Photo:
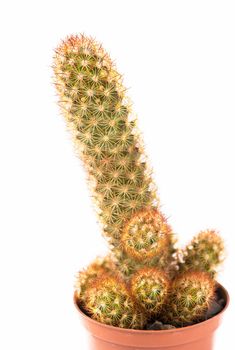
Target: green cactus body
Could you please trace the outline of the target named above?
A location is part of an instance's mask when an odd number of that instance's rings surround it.
[[[116,274],[116,267],[111,257],[112,256],[108,256],[104,258],[97,258],[85,269],[77,274],[74,287],[75,289],[77,299],[80,305],[84,305],[85,302],[86,304],[86,292],[92,283],[93,284],[96,279],[101,277],[105,274],[106,275],[110,275],[114,273]]]
[[[208,272],[211,276],[215,276],[219,265],[221,264],[224,259],[224,243],[222,239],[216,231],[212,230],[208,230],[204,231],[201,231],[191,242],[179,255],[179,263],[178,261],[179,269],[179,273],[187,271],[201,271]]]
[[[54,69],[57,90],[61,106],[69,127],[73,132],[75,144],[87,170],[89,182],[92,188],[93,196],[98,208],[98,214],[103,225],[105,234],[109,239],[110,243],[115,246],[119,245],[120,231],[125,221],[134,213],[142,208],[150,207],[157,204],[155,187],[152,180],[149,168],[146,162],[143,149],[135,121],[132,117],[131,108],[126,97],[121,76],[116,70],[114,65],[107,54],[94,40],[83,36],[72,36],[63,42],[56,51]]]
[[[186,272],[175,279],[172,283],[168,300],[167,304],[162,314],[162,318],[163,322],[171,324],[177,326],[182,326],[189,325],[202,319],[208,309],[212,300],[214,296],[215,282],[208,274],[201,272]]]
[[[148,262],[152,261],[156,256],[160,254],[168,245],[169,240],[169,236],[171,232],[170,228],[165,219],[157,210],[154,209],[150,210],[144,210],[137,213],[133,215],[129,221],[124,225],[123,231],[121,237],[121,243],[127,255],[137,261]]]
[[[157,315],[160,311],[165,303],[168,296],[169,288],[169,282],[167,277],[164,273],[153,268],[143,268],[134,274],[131,280],[130,284],[131,292],[133,296],[138,304],[147,315]]]
[[[96,280],[87,290],[87,295],[85,308],[88,313],[94,319],[105,324],[116,326],[121,328],[142,329],[146,323],[146,316],[139,310],[129,292],[123,281],[116,277],[110,276],[103,276],[103,278]]]
[[[64,115],[68,126],[72,133],[76,149],[85,167],[89,184],[104,234],[111,246],[113,256],[100,260],[96,260],[85,270],[79,273],[74,287],[79,304],[93,319],[106,324],[124,328],[143,329],[149,317],[156,314],[162,321],[177,326],[181,326],[200,321],[213,298],[214,290],[214,276],[218,265],[222,260],[224,248],[221,238],[212,230],[201,232],[183,251],[176,253],[175,246],[175,236],[159,208],[160,204],[141,140],[122,82],[122,78],[107,53],[92,39],[82,35],[69,37],[55,50],[54,67],[55,83],[59,98],[59,104]],[[171,279],[170,286],[167,279]]]
[[[124,259],[119,259],[121,262],[120,267],[121,269],[126,268],[125,275],[130,275],[138,269],[146,266],[153,267],[164,268],[165,270],[169,270],[172,260],[172,256],[174,252],[174,236],[170,226],[169,226],[165,217],[156,209],[152,208],[153,209],[144,209],[132,215],[132,217],[125,223],[120,237],[121,251],[125,251],[126,263]]]

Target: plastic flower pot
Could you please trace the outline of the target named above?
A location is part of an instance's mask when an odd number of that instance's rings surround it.
[[[89,350],[169,350],[213,350],[213,345],[214,333],[220,324],[222,319],[222,316],[228,305],[229,301],[229,296],[226,290],[219,284],[221,294],[226,303],[222,311],[208,320],[189,326],[167,330],[134,330],[115,327],[103,324],[92,319],[83,312],[78,306],[76,298],[76,294],[74,294],[74,303],[84,326],[90,334],[90,345]]]

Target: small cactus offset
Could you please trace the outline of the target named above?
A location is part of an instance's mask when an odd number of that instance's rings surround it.
[[[155,321],[155,325],[163,322],[170,327],[182,327],[199,321],[203,318],[215,296],[215,277],[218,265],[223,261],[224,245],[220,236],[214,230],[207,230],[199,233],[184,250],[175,249],[176,237],[165,216],[162,214],[156,188],[132,110],[132,104],[128,101],[122,79],[110,57],[94,39],[82,35],[72,36],[65,39],[55,51],[53,70],[55,83],[59,99],[59,105],[73,136],[75,147],[86,171],[87,177],[104,235],[110,244],[111,253],[103,259],[97,259],[84,270],[78,273],[75,284],[75,295],[79,306],[93,319],[106,324],[122,328],[149,329],[149,322]]]
[[[84,306],[93,319],[109,325],[125,328],[140,329],[144,327],[146,323],[146,316],[138,308],[134,302],[124,282],[118,278],[113,276],[104,276],[101,278],[96,280],[87,290],[86,305]]]
[[[169,281],[167,277],[164,273],[153,268],[147,268],[147,267],[138,271],[132,276],[131,281],[131,292],[137,303],[148,316],[154,315],[158,314],[167,300],[169,289]]]
[[[203,317],[208,309],[214,297],[215,282],[206,273],[200,272],[186,272],[180,276],[175,279],[172,283],[171,287],[168,301],[165,310],[163,310],[163,314],[162,319],[165,323],[169,323],[176,326],[182,326],[191,324],[196,321],[200,321]]]
[[[224,243],[222,239],[218,233],[214,230],[206,230],[200,232],[186,247],[182,252],[179,252],[179,273],[186,271],[202,271],[207,272],[212,275],[213,278],[216,275],[219,265],[223,262],[225,253],[224,252]]]
[[[82,271],[80,271],[77,275],[74,287],[75,288],[76,296],[80,302],[81,303],[85,303],[86,301],[86,293],[89,286],[94,283],[95,280],[100,277],[104,275],[111,275],[115,270],[115,265],[110,256],[108,256],[104,258],[96,258],[87,268]]]
[[[154,264],[154,261],[162,257],[162,253],[169,253],[171,243],[171,239],[172,231],[166,220],[162,214],[154,208],[150,210],[143,210],[132,215],[131,219],[126,222],[122,231],[120,239],[121,244],[127,256],[131,258],[135,261],[144,264]]]
[[[168,224],[166,219],[160,211],[155,208],[148,209],[143,209],[133,214],[130,219],[125,222],[120,235],[120,247],[117,247],[116,251],[117,263],[119,269],[127,278],[140,269],[144,267],[156,267],[162,269],[169,274],[171,274],[173,263],[173,256],[176,251],[174,246],[176,239],[169,224]]]

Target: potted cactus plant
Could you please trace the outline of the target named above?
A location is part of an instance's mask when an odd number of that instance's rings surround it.
[[[91,349],[101,350],[150,349],[161,349],[212,350],[213,334],[220,322],[222,314],[228,304],[228,293],[215,279],[217,270],[224,257],[224,245],[219,233],[214,230],[203,230],[183,249],[176,249],[176,235],[161,210],[159,199],[144,148],[121,77],[109,56],[95,40],[83,35],[67,37],[55,51],[53,70],[59,103],[69,128],[72,132],[75,145],[86,170],[88,181],[97,210],[98,217],[110,247],[110,254],[102,258],[97,258],[85,269],[78,273],[75,284],[74,302],[84,324],[91,334]]]

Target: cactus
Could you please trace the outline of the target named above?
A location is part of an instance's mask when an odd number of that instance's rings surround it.
[[[136,122],[133,118],[130,104],[127,100],[121,77],[107,53],[93,39],[82,36],[72,36],[63,41],[56,51],[54,69],[57,90],[59,97],[59,103],[69,126],[73,133],[75,145],[87,170],[89,183],[92,187],[93,197],[97,205],[99,217],[103,225],[105,235],[109,238],[110,243],[115,246],[119,244],[120,230],[124,222],[135,212],[140,209],[152,206],[156,201],[156,193],[144,152],[139,133],[136,127]]]
[[[157,315],[160,311],[163,306],[166,302],[168,296],[169,288],[169,283],[168,279],[164,273],[153,268],[146,268],[141,269],[134,274],[131,279],[130,286],[131,292],[136,301],[146,315]]]
[[[120,240],[124,250],[128,256],[133,258],[133,260],[140,261],[148,262],[154,259],[163,250],[168,246],[170,230],[163,215],[153,208],[152,210],[144,210],[133,215],[131,218],[124,226]]]
[[[205,231],[201,231],[191,242],[183,251],[179,253],[178,262],[179,269],[179,273],[194,270],[208,272],[213,277],[215,277],[219,266],[224,259],[224,243],[220,235],[214,230],[207,230]]]
[[[76,296],[79,304],[93,319],[111,325],[124,328],[143,329],[151,317],[161,317],[163,321],[178,326],[196,322],[201,319],[214,295],[214,278],[217,265],[222,261],[223,243],[220,237],[213,230],[202,232],[182,251],[176,252],[174,244],[176,240],[172,230],[160,210],[160,204],[157,192],[132,110],[131,104],[127,98],[121,75],[117,72],[116,67],[102,47],[91,38],[81,35],[69,37],[59,45],[55,52],[53,69],[60,106],[68,126],[72,133],[75,147],[84,165],[103,232],[110,244],[112,255],[100,260],[96,260],[85,270],[78,274],[75,285]]]
[[[127,275],[130,275],[140,268],[145,266],[163,268],[169,271],[170,265],[171,267],[172,256],[174,252],[174,236],[171,228],[166,219],[159,210],[153,208],[151,209],[144,209],[132,215],[132,217],[125,223],[121,233],[120,242],[122,249],[126,255],[126,265],[122,259],[120,265],[121,271],[125,266],[127,270],[123,272]]]
[[[214,297],[215,282],[208,274],[201,272],[186,272],[173,280],[170,290],[170,292],[167,304],[162,314],[162,318],[163,322],[171,324],[177,326],[183,326],[191,324],[199,321],[204,317],[205,313],[208,309]]]
[[[101,278],[96,280],[87,290],[86,304],[85,307],[88,313],[93,319],[106,324],[123,328],[142,329],[145,325],[147,320],[145,316],[138,308],[132,298],[126,286],[121,279],[115,276],[104,276]]]
[[[76,297],[78,301],[81,306],[85,304],[86,302],[86,293],[87,289],[90,285],[94,283],[95,280],[105,274],[106,275],[110,275],[115,272],[116,273],[115,265],[113,261],[112,260],[111,256],[108,256],[104,258],[96,258],[87,268],[82,271],[79,271],[76,277],[74,288],[76,293]]]

